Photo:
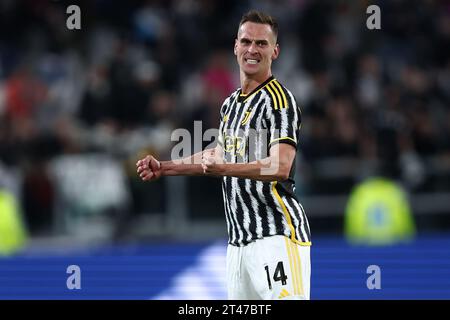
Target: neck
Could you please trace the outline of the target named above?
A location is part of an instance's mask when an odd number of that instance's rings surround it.
[[[242,92],[243,94],[247,94],[251,92],[255,89],[272,75],[271,71],[269,70],[268,72],[261,75],[255,75],[249,76],[245,74],[241,71],[240,75],[240,79]]]

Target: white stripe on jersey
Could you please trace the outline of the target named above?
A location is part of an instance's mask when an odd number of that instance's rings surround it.
[[[224,207],[226,216],[227,228],[229,235],[231,241],[235,241],[235,236],[233,226],[231,219],[232,219],[231,214],[231,210],[229,206],[228,199],[227,195],[226,197],[226,192],[224,187],[222,185],[222,190],[224,201]],[[221,183],[224,184],[224,183],[225,182]]]
[[[248,179],[246,179],[245,184],[245,189],[248,194],[249,194],[250,198],[251,204],[256,221],[256,228],[257,238],[261,238],[263,234],[262,223],[262,219],[258,212],[258,204],[256,199],[253,195],[251,191],[251,181]]]
[[[274,217],[274,213],[272,209],[268,204],[264,196],[261,199],[267,210],[267,214],[268,220],[267,222],[269,227],[269,234],[274,234],[276,233],[276,229]],[[256,181],[256,185],[258,194],[261,195],[263,194],[263,182],[261,181]]]
[[[282,199],[291,218],[292,224],[296,233],[298,232],[298,226],[300,226],[300,222],[298,218],[295,214],[293,209],[285,197],[283,195]],[[298,240],[307,239],[307,237],[300,237],[300,239]],[[294,201],[293,200],[294,206],[296,201]]]
[[[237,242],[242,243],[244,239],[244,230],[247,234],[246,241],[248,242],[250,241],[252,237],[249,226],[250,226],[250,212],[241,195],[241,188],[240,188],[238,183],[238,179],[233,177],[232,180],[232,188],[234,188],[234,192],[240,200],[241,202],[243,214],[244,214],[243,219],[243,230],[242,235],[239,240],[240,241]]]
[[[262,159],[263,155],[261,154],[262,150],[262,148],[258,148],[258,146],[261,146],[264,140],[268,138],[263,135],[262,133],[255,141],[255,145],[254,150],[256,150],[256,159]],[[262,106],[263,110],[260,110],[259,114],[256,121],[256,130],[257,132],[261,132],[262,128],[262,120],[264,113],[264,109],[265,105]],[[266,99],[267,93],[263,92],[262,91],[260,100],[258,101],[256,106],[260,104],[263,99]]]
[[[296,129],[299,129],[300,127],[299,120],[300,114],[299,116],[300,111],[298,106],[295,104],[296,109],[294,119],[294,124]],[[289,90],[286,90],[289,96],[289,98],[292,102],[292,105],[294,105],[295,100],[292,94]],[[296,135],[295,134],[294,139],[296,140],[296,144],[298,142],[297,139]]]
[[[274,107],[273,107],[271,98],[270,97],[270,96],[266,94],[266,108],[265,110],[266,118],[270,118],[271,122],[275,124],[275,120],[273,112]],[[275,135],[275,130],[278,129],[274,127],[276,126],[271,126],[270,129],[270,137],[274,137]]]
[[[236,224],[236,226],[235,226],[238,230],[237,240],[240,244],[242,238],[244,238],[242,229],[240,225],[240,223],[238,223],[237,210],[238,212],[237,208],[236,191],[234,188],[233,183],[233,181],[238,178],[232,177],[230,178],[231,188],[231,197],[230,201],[231,207],[231,213],[233,217]]]
[[[308,239],[309,237],[306,231],[306,227],[304,221],[303,221],[302,222],[299,226],[300,232],[302,233],[303,239]],[[294,205],[296,206],[299,211],[300,215],[304,215],[304,212],[302,208],[300,208],[299,203],[297,201],[293,201]],[[302,221],[303,219],[303,217],[302,216]],[[307,223],[307,218],[306,221]],[[306,219],[306,216],[305,217]],[[309,227],[308,228],[309,230]]]
[[[287,128],[288,129],[287,111],[287,109],[281,109],[280,112],[282,116],[281,128],[280,137],[285,137],[289,135]],[[294,134],[294,139],[296,138]]]
[[[304,234],[305,239],[309,239],[310,236],[309,236],[307,231],[305,230],[308,230],[310,234],[310,232],[309,223],[302,205],[299,202],[295,201],[294,200],[294,204],[300,209],[301,208],[300,214],[302,215],[302,223],[301,225],[302,231],[301,229],[303,236]],[[304,216],[305,219],[303,219]]]
[[[274,182],[273,181],[270,185],[270,189],[271,191],[270,196],[271,194],[272,199],[276,206],[278,210],[277,213],[281,215],[281,217],[284,217],[281,220],[283,227],[284,231],[288,233],[290,232],[290,229],[286,219],[285,216],[283,209],[281,206],[281,205],[275,195],[274,192],[272,192]]]

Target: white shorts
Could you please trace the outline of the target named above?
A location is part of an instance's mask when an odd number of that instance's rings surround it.
[[[228,299],[234,300],[287,299],[310,300],[310,277],[311,273],[310,260],[310,246],[302,246],[295,243],[285,236],[277,235],[257,240],[243,247],[228,245],[227,252],[227,273]]]

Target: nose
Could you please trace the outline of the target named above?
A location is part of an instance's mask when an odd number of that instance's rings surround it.
[[[255,42],[256,41],[252,41],[251,45],[249,46],[248,51],[250,53],[257,53],[257,46]]]

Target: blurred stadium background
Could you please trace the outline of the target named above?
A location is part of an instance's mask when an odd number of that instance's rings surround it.
[[[175,128],[187,128],[193,133],[193,121],[202,121],[203,130],[218,127],[218,112],[223,99],[239,85],[237,68],[232,49],[237,25],[242,14],[251,8],[261,9],[279,18],[281,55],[274,65],[274,75],[294,92],[303,110],[302,138],[297,159],[297,194],[309,217],[313,240],[311,299],[450,299],[450,2],[437,0],[347,1],[270,0],[256,1],[181,0],[177,1],[88,1],[0,0],[0,299],[226,299],[225,276],[226,227],[219,180],[211,178],[185,177],[163,178],[154,183],[142,183],[135,174],[135,161],[149,152],[164,160],[169,158],[174,144],[169,137]],[[74,3],[81,7],[81,30],[66,29],[66,8]],[[367,7],[373,3],[381,7],[381,30],[366,29]],[[66,285],[68,265],[80,266],[82,290],[69,290]],[[369,290],[366,285],[369,265],[379,265],[381,272],[381,290]]]

